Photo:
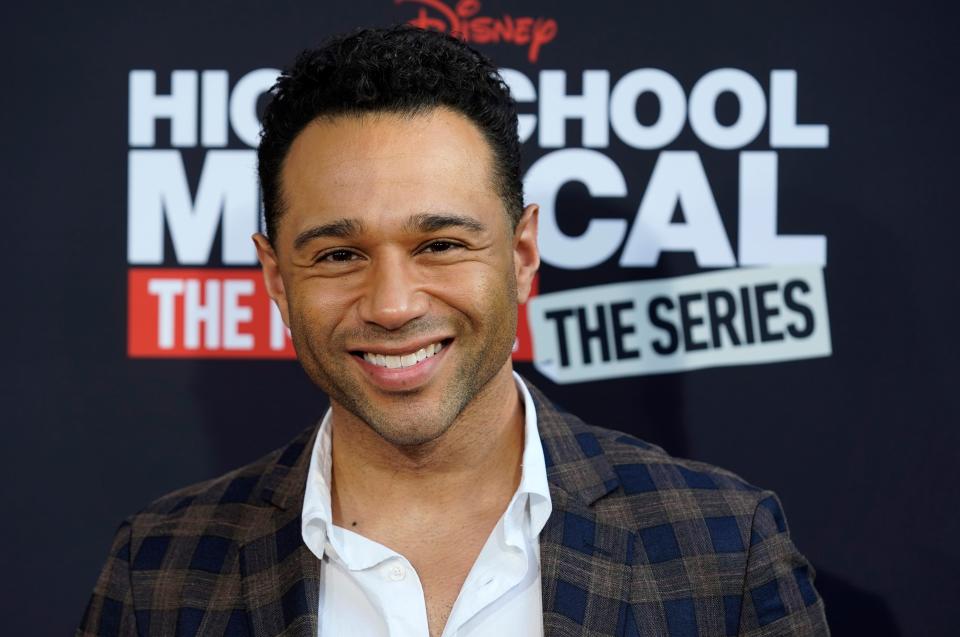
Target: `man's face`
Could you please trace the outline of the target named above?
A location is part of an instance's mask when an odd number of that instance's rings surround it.
[[[492,152],[478,128],[464,116],[443,108],[415,116],[387,114],[339,117],[310,124],[294,141],[282,169],[282,192],[286,207],[272,248],[263,236],[255,237],[268,288],[290,329],[299,359],[312,380],[341,405],[394,445],[415,445],[437,439],[493,378],[510,374],[510,356],[516,331],[517,303],[525,301],[539,260],[536,249],[536,206],[528,206],[515,232],[491,179]]]

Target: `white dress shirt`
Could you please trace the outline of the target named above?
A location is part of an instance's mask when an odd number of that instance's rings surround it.
[[[417,572],[404,556],[355,532],[333,524],[330,489],[331,469],[331,414],[329,409],[321,424],[312,452],[303,505],[302,534],[305,544],[322,561],[319,608],[319,634],[328,637],[426,637],[429,633],[425,598]],[[486,542],[465,581],[442,632],[443,637],[476,637],[492,635],[500,637],[543,636],[541,586],[538,537],[552,510],[534,403],[523,381],[514,373],[516,384],[522,396],[525,413],[521,479],[516,492]]]

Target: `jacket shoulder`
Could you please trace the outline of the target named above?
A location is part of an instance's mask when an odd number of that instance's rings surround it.
[[[684,520],[677,532],[682,533],[687,525],[692,529],[701,524],[733,525],[730,521],[735,517],[747,540],[757,512],[768,509],[782,529],[786,530],[786,523],[775,495],[752,484],[733,472],[704,462],[673,456],[660,447],[626,433],[585,423],[576,416],[564,413],[563,417],[579,454],[585,458],[578,466],[605,478],[606,494],[594,503],[596,514],[614,524],[635,530],[669,524]]]
[[[549,477],[561,488],[593,503],[602,510],[612,507],[623,512],[634,510],[675,510],[679,505],[695,514],[698,502],[708,504],[705,509],[722,516],[727,509],[740,513],[756,507],[762,491],[733,472],[702,462],[672,456],[660,447],[623,432],[586,423],[579,417],[554,404],[539,389],[526,382],[537,409],[538,422]]]
[[[577,439],[593,440],[609,462],[613,465],[625,489],[643,487],[636,483],[636,467],[645,466],[648,471],[657,471],[661,479],[658,486],[664,488],[700,489],[738,491],[755,494],[761,492],[760,488],[748,482],[732,471],[704,462],[673,456],[658,446],[626,433],[580,422]]]
[[[159,497],[128,519],[134,535],[176,534],[177,527],[213,528],[219,536],[235,536],[247,526],[248,519],[257,514],[257,510],[268,507],[278,469],[284,471],[290,468],[304,452],[314,427],[310,427],[302,432],[291,442],[243,466],[216,477],[181,488]]]
[[[708,632],[708,627],[726,623],[728,634],[771,635],[799,634],[829,636],[822,601],[814,586],[815,570],[793,543],[779,498],[771,491],[760,489],[732,472],[706,463],[673,457],[659,447],[618,431],[582,424],[571,426],[578,443],[587,455],[601,457],[612,466],[616,487],[593,504],[599,520],[630,531],[634,541],[626,543],[624,561],[638,565],[644,575],[644,584],[635,594],[642,598],[650,593],[650,578],[673,591],[683,590],[695,606],[700,633]],[[658,625],[640,623],[648,618],[637,621],[638,634],[657,633]],[[655,589],[650,603],[660,603],[662,589]],[[736,608],[736,617],[732,619],[730,608]]]

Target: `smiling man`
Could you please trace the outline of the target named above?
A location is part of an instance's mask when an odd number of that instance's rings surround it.
[[[288,325],[303,369],[332,402],[323,420],[289,445],[228,475],[167,495],[121,525],[80,629],[80,635],[506,636],[511,635],[824,635],[828,633],[810,567],[793,546],[777,498],[716,467],[670,457],[660,449],[619,432],[593,427],[559,410],[511,368],[518,305],[527,299],[538,263],[536,206],[523,207],[516,109],[505,84],[490,63],[455,38],[407,27],[359,31],[304,53],[279,80],[265,115],[259,155],[267,234],[254,236],[268,290]]]

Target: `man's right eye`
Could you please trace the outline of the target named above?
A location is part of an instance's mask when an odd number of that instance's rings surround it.
[[[319,262],[346,262],[355,259],[358,255],[350,250],[342,249],[335,249],[319,256],[317,260]]]

